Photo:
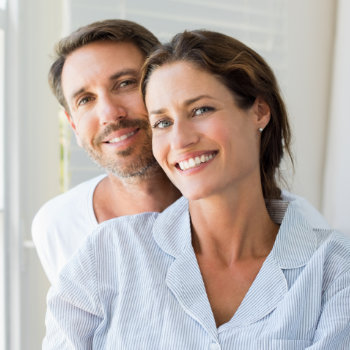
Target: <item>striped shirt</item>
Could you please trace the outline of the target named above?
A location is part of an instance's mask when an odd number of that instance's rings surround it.
[[[220,350],[237,349],[241,350],[350,349],[350,241],[344,236],[334,231],[312,227],[293,202],[271,201],[267,203],[272,218],[277,222],[283,218],[275,243],[254,281],[231,320],[217,328],[191,241],[190,219],[187,199],[181,198],[162,213],[147,213],[110,220],[102,224],[88,238],[85,244],[62,271],[58,282],[49,292],[46,322],[47,332],[42,349],[113,349]]]

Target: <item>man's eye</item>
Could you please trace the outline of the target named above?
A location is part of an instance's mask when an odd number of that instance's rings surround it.
[[[172,125],[172,122],[168,120],[161,120],[157,121],[157,122],[153,124],[152,128],[158,128],[163,129],[161,128],[166,128]]]
[[[204,107],[201,107],[193,109],[193,116],[198,116],[208,112],[210,112],[214,110],[214,108],[212,107],[206,106],[202,106]]]
[[[119,86],[120,88],[124,88],[130,86],[130,85],[134,85],[138,82],[136,80],[130,79],[129,80],[125,80],[120,83]]]
[[[84,97],[78,100],[78,104],[79,106],[84,105],[93,99],[91,98],[93,97],[87,96],[85,97]]]

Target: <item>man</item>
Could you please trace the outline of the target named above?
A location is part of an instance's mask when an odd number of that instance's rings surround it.
[[[145,108],[138,88],[139,72],[146,56],[158,42],[154,35],[138,24],[123,20],[108,20],[88,25],[79,29],[60,41],[57,47],[57,58],[52,65],[49,75],[49,81],[53,91],[63,108],[74,131],[78,144],[83,147],[94,161],[107,171],[107,176],[101,176],[83,183],[46,203],[39,211],[34,219],[32,227],[33,240],[44,269],[51,283],[55,281],[59,271],[85,238],[100,222],[116,217],[150,211],[162,211],[180,196],[179,192],[169,181],[153,157],[151,147],[151,132]]]
[[[34,219],[32,227],[33,239],[41,262],[50,282],[54,283],[60,270],[98,224],[109,219],[149,211],[161,212],[181,195],[167,178],[153,157],[151,147],[151,133],[145,108],[138,88],[139,72],[145,58],[159,42],[154,35],[138,24],[123,20],[107,20],[86,25],[60,41],[57,47],[57,58],[50,69],[49,80],[52,90],[63,107],[76,136],[78,144],[83,147],[94,161],[106,170],[107,175],[96,177],[51,200],[41,208]],[[322,218],[305,200],[299,198],[297,202],[301,211],[307,211],[314,226],[327,227]],[[284,192],[284,199],[290,200],[296,198]]]

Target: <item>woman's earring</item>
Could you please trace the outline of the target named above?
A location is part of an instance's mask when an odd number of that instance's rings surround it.
[[[261,134],[263,130],[263,129],[264,128],[260,128],[258,129]]]

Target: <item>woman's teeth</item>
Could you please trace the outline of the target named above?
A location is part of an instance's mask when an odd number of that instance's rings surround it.
[[[178,163],[181,170],[187,170],[195,167],[201,164],[201,163],[205,163],[212,159],[214,156],[214,154],[210,154],[206,155],[203,154],[203,155],[195,157],[196,158],[190,158],[186,160],[182,161]]]

